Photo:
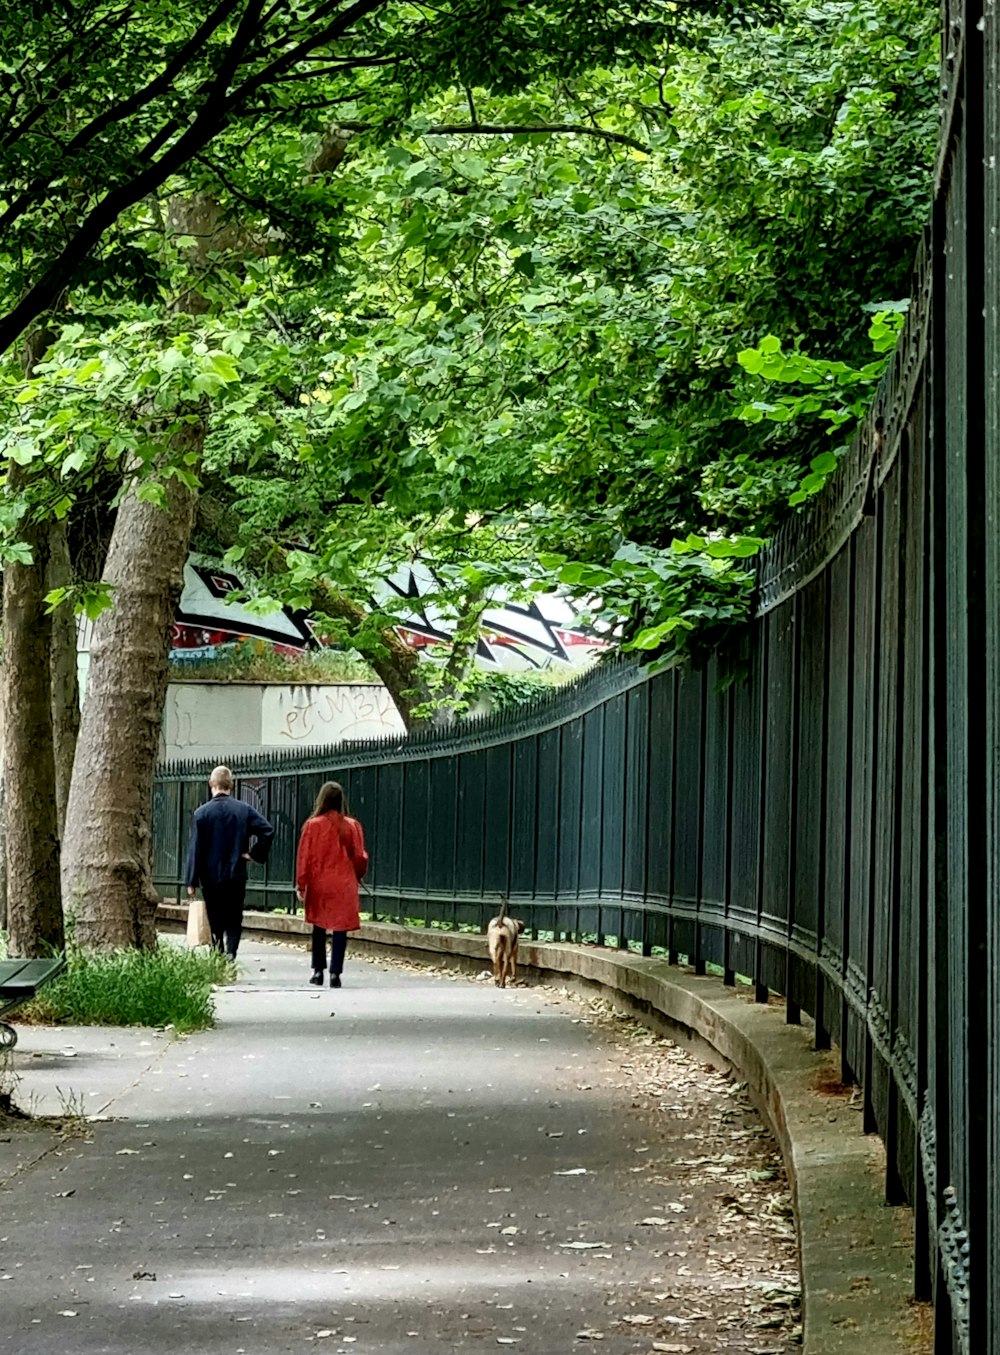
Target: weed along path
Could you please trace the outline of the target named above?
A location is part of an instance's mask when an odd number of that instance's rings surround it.
[[[247,945],[240,983],[219,994],[217,1028],[180,1039],[149,1032],[23,1029],[17,1056],[20,1100],[57,1113],[99,1106],[98,1122],[68,1116],[63,1134],[44,1127],[0,1129],[0,1351],[26,1355],[163,1355],[260,1355],[511,1350],[540,1355],[599,1349],[603,1355],[791,1352],[796,1346],[794,1243],[785,1187],[772,1143],[732,1080],[603,1008],[527,987],[502,992],[470,978],[354,960],[338,993],[308,987],[306,957],[284,948]]]

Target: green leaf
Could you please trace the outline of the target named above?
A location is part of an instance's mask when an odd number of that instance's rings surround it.
[[[143,481],[138,484],[135,489],[136,498],[141,502],[152,504],[161,509],[166,509],[167,505],[166,489],[163,484],[157,481]]]
[[[7,451],[7,457],[18,465],[24,466],[28,465],[39,457],[40,451],[37,443],[26,439],[19,439]]]
[[[465,177],[477,182],[483,178],[487,170],[487,163],[479,156],[471,153],[459,152],[454,155],[452,162],[459,173]]]
[[[531,312],[545,306],[555,303],[558,299],[553,292],[542,292],[534,293],[528,292],[523,294],[520,300],[521,307],[526,311]]]
[[[613,577],[612,573],[607,569],[583,563],[575,562],[564,565],[558,572],[559,581],[570,587],[600,588],[607,584]]]
[[[90,622],[95,622],[101,614],[112,607],[114,602],[112,585],[100,584],[83,591],[77,610],[82,610]]]
[[[645,651],[658,648],[663,642],[680,629],[689,630],[693,629],[692,623],[679,615],[670,617],[668,620],[653,627],[643,629],[624,647],[628,649]]]
[[[215,374],[225,383],[237,382],[240,378],[239,370],[232,356],[226,353],[216,353],[211,356],[211,367]]]
[[[725,539],[710,541],[707,545],[707,552],[711,557],[720,559],[739,558],[749,558],[755,555],[760,551],[764,544],[762,539],[743,536],[730,539]]]
[[[810,469],[817,474],[823,475],[827,475],[836,470],[838,464],[838,460],[835,454],[831,452],[827,452],[819,455],[810,462]]]
[[[46,614],[50,614],[66,601],[71,594],[72,590],[68,587],[62,587],[51,590],[45,594],[43,599],[46,604]]]
[[[76,449],[68,454],[63,460],[61,468],[61,474],[64,479],[69,474],[81,470],[88,463],[89,457],[87,452],[82,449]]]
[[[33,563],[33,555],[30,546],[22,542],[0,543],[0,559],[5,562],[16,563],[29,566]]]

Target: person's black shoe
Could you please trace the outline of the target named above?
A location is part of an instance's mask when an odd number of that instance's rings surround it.
[[[316,986],[322,986],[323,982],[323,972],[315,969],[310,976],[309,983]]]
[[[330,987],[338,989],[342,987],[340,974],[330,973]]]

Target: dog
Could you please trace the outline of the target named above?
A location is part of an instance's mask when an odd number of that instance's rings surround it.
[[[507,899],[503,897],[498,915],[489,921],[487,932],[488,951],[492,964],[495,985],[502,988],[506,987],[508,979],[513,981],[516,975],[516,965],[519,935],[523,932],[525,924],[522,920],[513,918],[507,916]]]

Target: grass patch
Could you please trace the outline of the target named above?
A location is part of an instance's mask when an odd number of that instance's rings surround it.
[[[66,971],[46,986],[32,1002],[17,1010],[16,1020],[35,1024],[171,1027],[181,1033],[208,1028],[214,1024],[213,986],[233,981],[236,970],[226,957],[213,950],[192,950],[162,941],[153,951],[94,952],[71,947]]]
[[[307,684],[369,683],[379,681],[374,672],[364,660],[353,654],[334,650],[306,651],[300,654],[289,654],[274,650],[269,643],[258,640],[245,640],[212,657],[197,659],[184,659],[182,650],[172,656],[170,671],[171,680],[195,679],[220,681],[233,680],[270,684],[296,685]]]

